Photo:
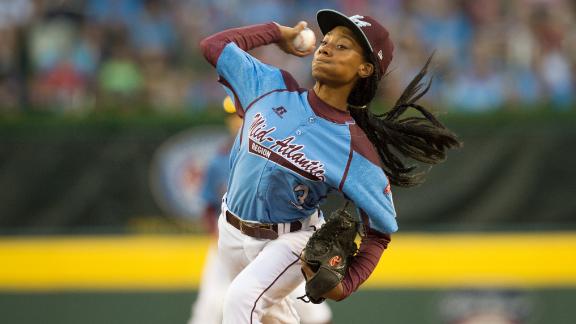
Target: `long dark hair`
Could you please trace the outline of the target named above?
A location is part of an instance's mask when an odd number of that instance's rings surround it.
[[[429,89],[432,82],[432,77],[427,84],[421,81],[426,76],[433,54],[432,54],[423,67],[406,88],[391,110],[382,114],[374,114],[367,106],[376,95],[379,79],[377,70],[369,77],[358,80],[348,98],[349,110],[357,125],[362,129],[376,149],[382,161],[382,168],[393,185],[408,187],[422,183],[426,172],[416,171],[416,165],[406,165],[405,161],[397,154],[399,153],[404,157],[428,164],[436,164],[445,160],[447,149],[460,147],[462,143],[458,140],[457,136],[448,129],[430,112],[424,107],[416,103]],[[411,107],[419,112],[421,116],[400,118],[402,114]],[[372,54],[369,62],[377,62]],[[374,64],[375,69],[379,68],[378,64]]]

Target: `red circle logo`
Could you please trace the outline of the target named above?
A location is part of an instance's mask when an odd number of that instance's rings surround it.
[[[342,260],[342,258],[338,255],[337,255],[333,257],[329,260],[329,265],[333,267],[335,267],[341,264]]]

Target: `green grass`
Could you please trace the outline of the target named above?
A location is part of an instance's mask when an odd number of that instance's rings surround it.
[[[170,292],[61,292],[39,293],[16,293],[4,292],[0,293],[0,317],[2,323],[27,324],[149,324],[185,324],[188,318],[190,307],[196,296],[194,291],[172,291]],[[445,322],[439,311],[440,301],[447,295],[445,290],[403,290],[367,290],[356,293],[348,299],[339,303],[329,302],[335,315],[334,324],[375,324],[379,323],[390,324],[441,324]],[[576,299],[576,289],[541,289],[522,291],[528,312],[524,324],[576,324],[576,308],[570,307]]]

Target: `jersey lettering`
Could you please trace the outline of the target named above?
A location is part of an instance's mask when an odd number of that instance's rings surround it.
[[[266,128],[265,119],[258,113],[254,118],[254,120],[250,127],[250,135],[249,133],[250,138],[255,140],[261,143],[266,141],[270,142],[274,140],[272,137],[268,137],[268,135],[276,130],[275,126],[269,129],[264,129]]]
[[[292,136],[277,140],[270,135],[276,130],[275,126],[267,129],[266,120],[259,112],[254,117],[251,125],[249,129],[249,152],[267,159],[275,163],[291,170],[311,180],[318,181],[325,181],[325,172],[324,165],[319,161],[309,159],[303,151],[306,146],[293,143],[296,137]],[[273,143],[269,148],[260,144],[268,143]]]
[[[265,147],[264,147],[254,142],[251,142],[250,149],[250,151],[259,155],[267,159],[270,159],[271,153],[272,152]]]

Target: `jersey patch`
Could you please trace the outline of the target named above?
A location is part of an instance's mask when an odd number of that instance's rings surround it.
[[[390,183],[388,183],[384,190],[384,194],[390,194],[391,192],[391,188]]]
[[[281,107],[273,108],[272,108],[275,113],[281,118],[283,118],[283,113],[284,115],[287,111],[284,107],[280,106]]]
[[[249,141],[248,145],[250,153],[264,158],[290,170],[312,181],[325,181],[325,170],[324,165],[319,161],[310,159],[302,152],[306,145],[301,145],[293,143],[295,136],[290,136],[283,139],[277,139],[271,136],[277,128],[275,127],[267,128],[266,119],[258,112],[253,119],[249,129]],[[269,147],[265,146],[266,143],[272,143]]]

